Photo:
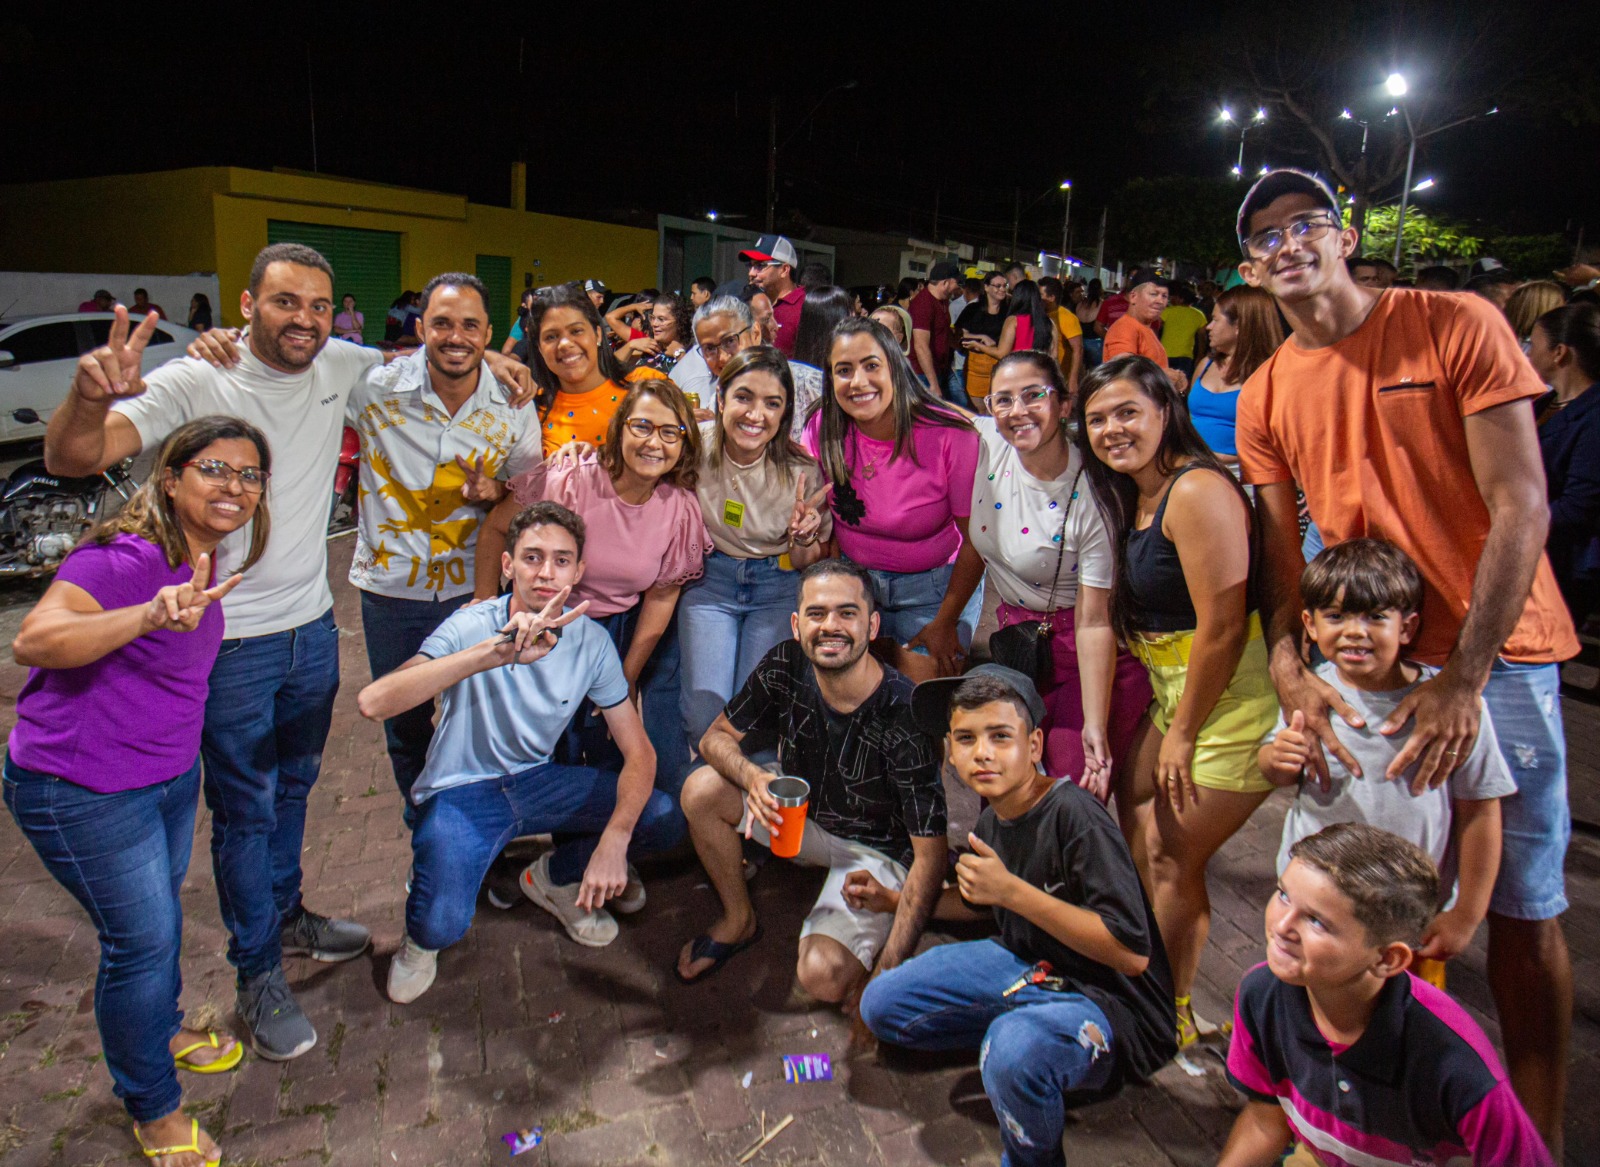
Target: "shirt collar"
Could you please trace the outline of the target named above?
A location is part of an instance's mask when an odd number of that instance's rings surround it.
[[[396,360],[397,374],[393,388],[400,393],[417,392],[423,400],[434,405],[448,415],[448,410],[434,389],[429,375],[425,348],[420,346],[414,352]],[[465,406],[475,406],[483,403],[487,394],[487,400],[508,403],[509,399],[485,361],[481,361],[479,382]],[[456,416],[462,416],[459,410]]]
[[[1369,1080],[1391,1085],[1398,1081],[1402,1062],[1395,1054],[1404,1039],[1405,1017],[1411,998],[1409,977],[1403,973],[1389,978],[1380,990],[1371,1018],[1361,1036],[1343,1052],[1333,1056],[1338,1065]],[[1291,995],[1297,1006],[1294,1022],[1296,1038],[1302,1046],[1321,1057],[1330,1047],[1329,1041],[1317,1027],[1307,992],[1303,987],[1292,987]]]

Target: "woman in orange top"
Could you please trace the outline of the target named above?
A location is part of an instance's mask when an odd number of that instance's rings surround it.
[[[597,446],[603,444],[612,417],[626,392],[626,383],[665,376],[647,366],[628,371],[602,340],[603,324],[587,294],[563,286],[533,299],[526,328],[526,354],[519,353],[531,370],[538,388],[535,402],[541,421],[544,454],[548,457],[571,440]]]

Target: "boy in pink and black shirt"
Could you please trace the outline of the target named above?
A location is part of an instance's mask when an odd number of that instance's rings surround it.
[[[1414,944],[1436,909],[1437,875],[1425,852],[1389,833],[1361,824],[1340,824],[1298,841],[1266,912],[1267,962],[1247,973],[1238,990],[1227,1074],[1249,1100],[1237,1120],[1218,1167],[1275,1165],[1292,1139],[1306,1146],[1325,1167],[1436,1167],[1465,1162],[1486,1167],[1548,1167],[1554,1163],[1508,1080],[1486,1035],[1453,998],[1407,972]]]

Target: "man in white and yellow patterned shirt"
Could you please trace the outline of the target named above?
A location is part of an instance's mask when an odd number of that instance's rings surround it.
[[[422,295],[419,329],[422,346],[410,356],[371,369],[348,398],[346,418],[361,436],[358,542],[348,578],[361,591],[363,623],[372,677],[380,678],[413,657],[427,636],[471,597],[473,559],[478,528],[487,509],[504,494],[503,479],[530,469],[542,458],[537,412],[531,405],[518,409],[483,359],[492,336],[485,288],[475,276],[450,272],[430,280]],[[431,701],[385,721],[386,743],[409,826],[413,817],[411,789],[424,764],[433,734]]]

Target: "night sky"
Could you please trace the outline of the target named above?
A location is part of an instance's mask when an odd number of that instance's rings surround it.
[[[581,4],[582,21],[550,17],[555,5],[539,3],[525,16],[480,17],[474,4],[413,11],[408,5],[253,6],[186,24],[165,11],[118,6],[115,32],[101,32],[79,7],[11,4],[0,17],[0,103],[7,124],[0,182],[216,164],[313,169],[311,100],[315,101],[316,169],[336,175],[456,192],[503,206],[513,159],[529,161],[529,208],[649,223],[657,211],[696,217],[714,208],[732,225],[761,228],[769,99],[779,96],[780,218],[930,234],[936,200],[942,236],[1009,237],[1014,191],[1022,190],[1024,240],[1060,238],[1059,180],[1073,178],[1078,239],[1123,182],[1135,176],[1224,176],[1238,146],[1212,120],[1226,94],[1173,85],[1219,5],[963,4],[645,5]],[[1592,178],[1600,129],[1514,111],[1436,137],[1421,153],[1417,172],[1437,178],[1425,206],[1519,231],[1600,231],[1600,189]],[[1424,36],[1396,49],[1375,44],[1351,70],[1377,84],[1397,54],[1428,68]],[[1251,141],[1247,167],[1300,161],[1268,133]]]

